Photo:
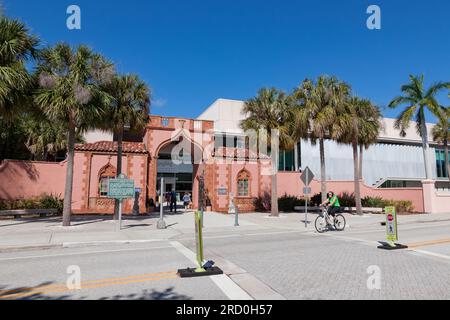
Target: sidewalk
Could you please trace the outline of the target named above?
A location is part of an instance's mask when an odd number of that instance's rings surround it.
[[[71,227],[61,227],[61,218],[34,219],[0,220],[0,251],[6,251],[30,248],[37,248],[83,246],[93,245],[135,243],[162,241],[183,237],[188,238],[195,238],[194,223],[194,216],[192,212],[182,213],[174,215],[166,215],[165,220],[168,227],[164,230],[159,230],[155,227],[160,216],[156,215],[145,217],[124,217],[121,231],[116,231],[117,222],[113,221],[111,217],[89,216],[73,216]],[[308,214],[309,227],[305,230],[304,219],[304,213],[282,213],[278,218],[270,217],[268,213],[260,213],[240,214],[239,219],[239,227],[234,227],[234,215],[227,215],[215,213],[205,213],[204,220],[204,236],[224,235],[250,231],[258,232],[281,231],[313,232],[316,214]],[[373,215],[355,216],[346,214],[346,219],[350,229],[361,229],[373,227],[379,227],[384,220],[384,215]],[[405,224],[450,221],[450,214],[435,214],[433,215],[421,215],[399,216],[399,225]]]

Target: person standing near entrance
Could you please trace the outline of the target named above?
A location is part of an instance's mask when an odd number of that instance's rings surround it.
[[[170,194],[170,212],[173,212],[173,208],[176,214],[177,211],[177,195],[175,191],[176,190],[172,190]]]
[[[185,193],[183,197],[183,202],[185,207],[185,211],[187,211],[189,209],[191,201],[191,197],[189,193]]]

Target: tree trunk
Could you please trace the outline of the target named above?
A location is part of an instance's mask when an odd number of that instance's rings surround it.
[[[448,140],[445,140],[444,142],[445,158],[447,170],[447,175],[450,181],[450,166],[449,153],[449,149]]]
[[[352,144],[353,150],[354,170],[354,181],[356,209],[358,215],[363,215],[362,210],[361,197],[360,186],[359,171],[358,150],[358,145],[356,141],[355,140]]]
[[[75,135],[75,126],[73,122],[69,123],[68,140],[68,156],[66,177],[65,190],[63,212],[63,226],[67,227],[71,225],[71,215],[72,195],[73,183],[74,161],[74,157]]]
[[[424,163],[425,167],[426,180],[432,180],[432,174],[431,165],[429,157],[429,149],[428,134],[427,127],[425,121],[425,117],[422,117],[421,125],[420,126],[422,138],[423,150]]]
[[[117,164],[117,177],[119,177],[122,173],[122,164],[123,144],[123,128],[121,128],[118,133],[118,142],[117,140],[118,145]],[[116,199],[115,201],[114,214],[114,220],[118,220],[119,218],[119,211],[120,201]]]
[[[364,147],[365,146],[361,145],[359,147],[359,179],[362,180],[363,180],[363,159]]]
[[[272,130],[271,135],[271,155],[272,167],[271,190],[271,217],[279,217],[278,202],[278,197],[277,178],[279,159],[279,134],[278,130]]]
[[[324,139],[320,139],[319,143],[320,145],[320,155],[321,175],[321,186],[322,202],[326,201],[327,197],[326,173],[325,154]]]

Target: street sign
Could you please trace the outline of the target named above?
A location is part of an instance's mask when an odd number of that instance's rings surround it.
[[[310,195],[312,191],[313,190],[309,187],[304,187],[303,190],[303,194],[306,195]]]
[[[386,229],[387,241],[391,243],[398,241],[398,236],[397,219],[396,208],[394,207],[387,207],[385,208],[386,218]]]
[[[315,177],[313,173],[309,168],[310,167],[306,167],[302,174],[300,178],[301,179],[305,186],[309,186],[312,181],[314,178]]]
[[[109,181],[108,194],[108,198],[119,199],[117,200],[122,200],[135,197],[135,191],[134,180],[131,180],[123,178],[118,178],[116,179],[110,179]]]

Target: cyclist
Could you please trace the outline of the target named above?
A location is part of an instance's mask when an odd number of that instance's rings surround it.
[[[321,204],[323,205],[321,206],[328,206],[328,213],[332,218],[334,220],[336,214],[341,212],[341,208],[339,200],[337,196],[337,195],[334,194],[334,192],[330,191],[327,196],[328,196],[327,200]]]

